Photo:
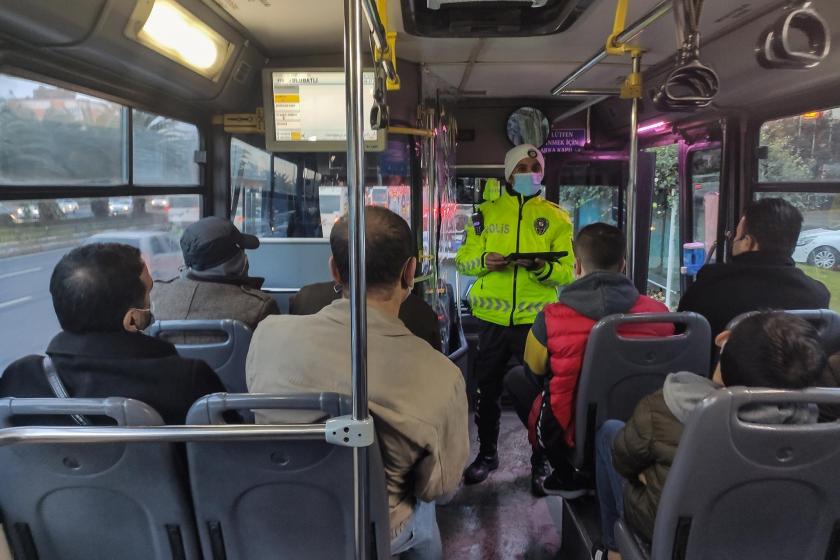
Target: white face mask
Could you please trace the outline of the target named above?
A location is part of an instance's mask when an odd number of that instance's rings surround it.
[[[513,176],[513,189],[520,194],[524,196],[531,196],[536,194],[541,190],[542,173],[515,173]]]

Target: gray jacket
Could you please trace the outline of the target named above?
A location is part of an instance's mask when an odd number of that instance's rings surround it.
[[[173,279],[155,282],[151,295],[155,318],[161,320],[233,319],[243,322],[253,330],[265,317],[279,313],[278,305],[272,297],[257,288],[258,283],[250,279],[244,279],[249,285],[243,285],[243,279],[199,279],[186,272]],[[224,339],[223,335],[197,332],[169,335],[164,338],[172,344],[217,342]]]

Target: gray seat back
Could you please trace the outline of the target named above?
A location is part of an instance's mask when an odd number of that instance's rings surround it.
[[[323,441],[278,441],[233,443],[187,443],[191,484],[203,553],[206,560],[244,560],[268,558],[308,560],[354,558],[354,502],[353,449],[334,445]],[[350,414],[350,400],[335,393],[285,395],[242,395],[220,394],[204,397],[195,403],[188,414],[188,424],[223,424],[225,410],[278,410],[302,423],[324,422],[328,418]],[[368,448],[368,482],[372,530],[377,558],[387,559],[390,553],[388,505],[383,467],[379,448],[376,443]]]
[[[679,371],[690,371],[703,374],[709,371],[709,347],[711,343],[710,326],[705,318],[695,312],[672,313],[619,314],[606,317],[597,323],[589,334],[578,384],[575,408],[575,446],[572,456],[572,464],[579,469],[589,469],[592,464],[596,430],[608,419],[627,420],[641,399],[661,388],[667,374]],[[618,332],[648,323],[671,323],[677,326],[679,334],[663,337],[624,336]]]
[[[221,332],[227,336],[226,340],[216,343],[188,344],[177,344],[176,349],[181,357],[203,360],[215,371],[229,392],[236,393],[247,392],[245,377],[245,364],[252,335],[251,328],[237,320],[223,319],[225,320],[181,320],[157,321],[147,329],[147,335],[157,337],[166,332]]]
[[[172,444],[145,443],[71,444],[18,444],[0,447],[0,507],[6,532],[17,560],[107,560],[172,560],[201,558],[183,468]],[[157,412],[139,401],[114,397],[105,399],[0,399],[0,424],[4,429],[13,426],[13,419],[27,423],[24,416],[83,414],[90,418],[105,416],[112,418],[119,426],[155,426],[164,424]],[[85,427],[78,430],[96,430],[96,427]]]
[[[840,389],[810,389],[802,391],[786,391],[741,388],[720,390],[702,403],[685,428],[664,488],[657,516],[652,547],[652,558],[659,560],[675,558],[729,560],[787,560],[837,558],[840,551],[840,487],[837,483],[837,473],[840,469],[840,422],[802,425],[762,425],[742,421],[737,413],[743,406],[758,403],[813,403],[840,406]]]
[[[835,353],[840,352],[840,314],[832,310],[826,309],[818,309],[814,310],[784,310],[784,313],[795,315],[804,319],[812,323],[817,330],[826,352],[830,355]],[[727,330],[731,330],[736,325],[748,317],[758,314],[761,311],[751,311],[740,315],[731,320],[727,325]]]

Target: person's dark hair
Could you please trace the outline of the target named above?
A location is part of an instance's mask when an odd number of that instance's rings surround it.
[[[816,329],[811,323],[799,317],[778,311],[759,313],[744,319],[735,326],[721,354],[720,361],[722,380],[726,386],[740,386],[785,389],[798,389],[815,385],[826,365],[827,358]]]
[[[387,208],[368,205],[365,209],[366,263],[366,281],[368,289],[384,288],[394,285],[399,278],[406,261],[415,255],[413,248],[412,235],[410,228],[404,219]],[[330,241],[332,255],[338,269],[342,284],[348,285],[350,273],[349,244],[349,226],[347,215],[337,221],[331,232]]]
[[[763,198],[749,204],[744,212],[745,232],[753,237],[757,242],[761,251],[779,252],[791,255],[795,249],[802,225],[803,219],[801,212],[790,203],[781,198]]]
[[[622,231],[616,227],[608,224],[599,222],[588,225],[581,229],[574,243],[575,256],[580,260],[587,271],[620,271],[622,261],[625,255],[626,239]]]
[[[146,288],[141,279],[144,264],[139,249],[127,245],[112,243],[82,245],[63,256],[53,271],[50,282],[50,291],[58,320],[63,330],[75,333],[122,331],[124,314],[131,308],[142,308],[145,303]]]

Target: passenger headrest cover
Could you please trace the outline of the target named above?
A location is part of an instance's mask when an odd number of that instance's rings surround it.
[[[514,169],[519,162],[527,158],[536,158],[539,162],[543,170],[543,175],[545,170],[545,162],[544,157],[540,150],[532,144],[522,144],[513,148],[506,153],[504,164],[505,180],[509,181]]]
[[[198,270],[206,270],[229,260],[239,252],[245,249],[256,249],[260,243],[256,236],[241,233],[229,220],[214,216],[204,218],[192,224],[186,228],[181,238],[180,242],[186,266]]]

